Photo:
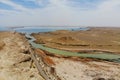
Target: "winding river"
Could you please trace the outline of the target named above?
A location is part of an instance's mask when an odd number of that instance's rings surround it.
[[[21,33],[26,33],[26,37],[31,39],[28,40],[31,45],[35,48],[40,48],[41,49],[49,52],[55,54],[63,55],[67,57],[68,56],[75,56],[79,57],[92,58],[101,59],[115,62],[119,62],[120,64],[120,54],[116,54],[104,53],[92,54],[84,53],[80,53],[67,51],[55,49],[48,47],[41,45],[43,44],[38,44],[34,42],[35,40],[35,38],[29,34],[35,32],[35,33],[40,32],[44,32],[53,31],[61,29],[62,28],[56,28],[58,29],[52,28],[46,28],[44,29],[43,27],[37,28],[39,27],[34,28],[36,27],[26,27],[24,28],[15,28],[14,30]],[[0,31],[8,31],[12,29],[4,28],[0,27]],[[89,28],[75,28],[73,29],[71,30],[74,30],[85,30]],[[70,28],[66,28],[68,30],[70,30],[72,29]]]
[[[67,51],[56,49],[44,46],[42,44],[38,44],[34,42],[35,40],[35,38],[29,34],[26,34],[26,37],[31,39],[29,39],[29,43],[35,48],[40,48],[41,49],[49,52],[55,54],[63,55],[67,57],[68,56],[75,56],[79,57],[92,58],[100,59],[109,61],[118,62],[120,63],[120,55],[118,54],[102,53],[94,54],[84,53],[80,53]]]

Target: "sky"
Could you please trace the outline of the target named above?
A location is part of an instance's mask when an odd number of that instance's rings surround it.
[[[0,26],[44,26],[42,25],[47,26],[107,26],[120,27],[120,0],[0,0]]]

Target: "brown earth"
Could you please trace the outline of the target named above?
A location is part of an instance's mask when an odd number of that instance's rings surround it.
[[[74,31],[60,30],[52,32],[39,33],[35,33],[31,34],[36,38],[36,41],[34,41],[38,43],[42,43],[46,46],[59,49],[68,50],[77,52],[86,51],[105,51],[109,52],[120,53],[120,28],[106,28],[102,27],[104,28],[90,28],[89,30],[83,31]]]
[[[50,57],[46,55],[48,54],[45,54],[45,52],[39,49],[35,49],[35,53],[37,53],[37,55],[40,55],[46,64],[50,66],[52,65],[56,65],[55,64],[52,59],[48,58]]]

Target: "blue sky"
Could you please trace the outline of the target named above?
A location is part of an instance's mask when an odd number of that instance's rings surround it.
[[[37,8],[40,6],[38,5],[34,2],[25,0],[11,0],[16,4],[18,4],[23,6],[27,8],[33,8],[31,9]]]
[[[0,9],[10,10],[14,9],[12,7],[6,4],[2,3],[0,3]]]
[[[44,25],[51,25],[58,26],[62,25],[75,26],[120,26],[120,5],[120,0],[0,0],[0,25],[5,26],[25,26]]]
[[[16,4],[21,5],[26,8],[28,8],[31,9],[29,8],[33,9],[38,8],[42,8],[46,7],[46,6],[51,4],[49,0],[7,0],[5,1],[10,1]],[[94,7],[94,9],[97,5],[98,4],[103,1],[101,0],[68,0],[68,3],[72,5],[68,5],[74,7],[78,7],[82,6],[82,8],[89,8],[89,9]],[[8,4],[7,4],[4,2],[0,2],[0,7],[1,9],[5,9],[10,10],[14,8]],[[55,1],[61,1],[59,0],[52,0]],[[0,1],[4,1],[6,0],[2,0]]]

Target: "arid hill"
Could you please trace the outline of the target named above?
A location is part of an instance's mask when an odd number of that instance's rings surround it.
[[[61,49],[73,51],[79,51],[77,52],[84,50],[96,50],[107,51],[111,52],[120,53],[120,28],[106,28],[102,27],[104,28],[90,28],[89,30],[83,31],[79,30],[81,31],[72,31],[62,30],[51,32],[41,33],[31,34],[37,39],[36,42],[39,43],[44,43],[45,46]]]

